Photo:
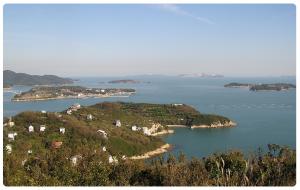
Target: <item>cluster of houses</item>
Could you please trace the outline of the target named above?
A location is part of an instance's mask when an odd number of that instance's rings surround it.
[[[77,103],[73,105],[67,109],[67,114],[71,115],[72,113],[73,112],[74,112],[80,109],[81,107],[81,105]]]
[[[140,131],[142,130],[145,135],[151,135],[151,134],[150,130],[146,127],[138,127],[134,125],[134,126],[131,127],[132,131]],[[70,158],[70,160],[73,166],[76,166],[77,162],[83,157],[80,155],[75,155]],[[67,110],[67,114],[71,114],[71,113],[80,109],[80,105],[78,104],[74,104]],[[63,143],[64,142],[58,141],[52,141],[51,146],[52,148],[57,149],[61,147]],[[15,132],[9,132],[8,134],[8,138],[9,142],[14,141],[16,136],[19,135]],[[108,160],[109,164],[117,164],[118,160],[115,156],[109,155]],[[103,130],[99,130],[96,132],[100,133],[106,140],[108,138],[108,134]],[[35,132],[36,128],[34,126],[30,124],[28,127],[28,132],[31,133]],[[8,154],[11,154],[12,150],[12,146],[11,144],[7,144],[6,146],[6,150]],[[15,124],[11,119],[3,126],[7,126],[11,127],[15,125]],[[120,120],[115,120],[114,124],[116,128],[117,127],[121,127],[122,125]],[[39,132],[44,132],[46,129],[46,125],[40,125],[39,128]],[[65,132],[65,128],[60,126],[59,131],[62,134],[66,133]],[[92,114],[88,114],[87,116],[87,120],[93,120],[93,116]],[[105,146],[103,146],[102,148],[101,146],[101,151],[106,152],[107,150]],[[28,154],[32,154],[32,150],[31,149],[27,151]],[[124,154],[122,157],[123,161],[124,159],[125,161],[126,157]],[[48,113],[45,111],[40,111],[43,113]],[[23,166],[25,163],[22,162]],[[23,161],[26,162],[26,160]]]
[[[151,131],[146,127],[141,127],[143,128],[139,127],[135,126],[137,125],[133,125],[131,128],[132,131],[141,131],[142,130],[144,135],[150,136],[151,135]]]

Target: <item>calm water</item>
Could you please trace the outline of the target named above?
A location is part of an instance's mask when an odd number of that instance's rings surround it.
[[[164,137],[165,141],[174,145],[173,153],[183,152],[190,157],[194,156],[201,157],[217,151],[222,151],[234,149],[238,149],[248,153],[255,150],[259,147],[265,148],[268,143],[273,143],[284,145],[296,148],[296,90],[277,92],[251,92],[246,89],[223,88],[223,85],[230,82],[265,83],[284,82],[295,83],[295,79],[286,77],[279,78],[224,78],[214,79],[192,78],[166,77],[158,76],[129,77],[130,78],[152,83],[128,84],[112,84],[100,83],[119,78],[81,78],[76,84],[88,87],[112,87],[135,88],[138,92],[134,95],[127,98],[105,98],[101,99],[97,98],[81,99],[57,100],[34,102],[11,102],[10,100],[15,92],[24,91],[30,89],[30,87],[22,86],[16,86],[9,92],[4,92],[4,116],[14,115],[22,111],[29,110],[34,110],[61,111],[75,103],[79,103],[82,105],[90,105],[104,101],[124,101],[137,102],[160,103],[185,103],[193,106],[201,112],[221,114],[230,118],[238,123],[238,127],[227,129],[176,129],[175,134],[169,135]]]

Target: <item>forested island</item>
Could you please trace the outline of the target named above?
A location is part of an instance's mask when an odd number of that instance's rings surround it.
[[[129,83],[130,84],[134,84],[139,83],[142,81],[128,79],[124,79],[122,80],[116,80],[108,81],[108,83],[115,84],[121,83],[128,84]]]
[[[127,96],[131,95],[136,92],[135,91],[134,89],[129,89],[107,88],[89,88],[78,86],[55,86],[53,87],[49,86],[43,87],[35,87],[29,90],[30,91],[23,92],[20,94],[16,94],[12,99],[12,101],[32,101],[47,100],[56,99],[77,98],[85,98],[96,97],[100,98],[104,97],[121,96]]]
[[[206,158],[187,160],[183,154],[176,158],[170,154],[166,159],[159,157],[149,162],[144,162],[143,159],[151,157],[167,151],[170,147],[156,134],[169,130],[167,125],[172,124],[191,126],[196,125],[210,125],[214,123],[227,123],[231,120],[223,116],[202,114],[193,108],[183,104],[147,104],[141,103],[106,102],[86,107],[74,105],[62,112],[23,112],[11,118],[4,118],[4,139],[3,143],[4,157],[4,184],[10,186],[50,185],[54,186],[69,185],[87,186],[104,185],[136,185],[140,186],[157,185],[234,185],[295,185],[295,151],[276,145],[269,145],[269,152],[265,154],[260,153],[248,159],[244,157],[242,153],[237,151],[215,154]],[[67,111],[71,109],[71,114]],[[144,156],[151,153],[148,157]]]
[[[32,75],[24,73],[17,73],[13,71],[9,70],[4,70],[3,73],[3,82],[4,86],[10,85],[8,86],[19,85],[25,85],[29,86],[38,85],[55,85],[72,84],[73,82],[73,80],[68,78],[63,78],[53,75],[42,75],[44,76],[38,75]]]
[[[234,82],[234,83],[225,84],[224,87],[239,88],[249,88],[250,91],[280,91],[284,90],[295,89],[296,87],[296,85],[288,83],[281,83],[263,84],[258,84],[242,83],[238,83]]]

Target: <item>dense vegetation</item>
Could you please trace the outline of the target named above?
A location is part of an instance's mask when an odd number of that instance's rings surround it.
[[[164,127],[168,124],[193,124],[229,121],[229,119],[221,116],[203,114],[188,105],[173,105],[147,104],[141,103],[106,102],[81,108],[69,115],[65,112],[58,113],[24,112],[13,117],[14,126],[5,125],[3,146],[4,154],[4,185],[137,185],[293,185],[295,181],[295,151],[274,145],[269,146],[270,152],[265,155],[258,154],[246,159],[240,152],[231,152],[224,154],[216,154],[204,159],[194,159],[187,161],[182,154],[177,160],[172,156],[165,160],[157,158],[151,162],[137,161],[122,158],[125,154],[127,158],[134,155],[139,155],[157,148],[165,143],[158,137],[144,135],[142,131],[132,131],[130,126],[135,125],[141,127],[151,127],[153,123],[161,123]],[[108,163],[110,154],[118,159],[118,163]],[[13,141],[8,138],[9,133],[18,133]],[[116,127],[114,123],[117,119],[122,122],[122,127]],[[79,156],[75,166],[72,161],[73,156]],[[60,147],[53,146],[53,142],[63,142]],[[40,131],[40,125],[46,125],[46,131]],[[103,135],[98,130],[107,132],[107,139]],[[30,125],[34,126],[34,132],[28,131]],[[11,154],[7,149],[6,145],[11,145]],[[66,129],[64,134],[59,132],[62,127]],[[4,121],[9,123],[8,119],[4,117]],[[87,118],[91,113],[92,119]],[[102,148],[106,146],[106,152]]]
[[[92,154],[86,154],[77,166],[72,166],[70,162],[65,158],[65,152],[61,150],[51,152],[44,158],[34,157],[30,157],[23,167],[18,164],[18,157],[14,155],[4,156],[4,184],[10,186],[12,185],[17,186],[21,185],[25,186],[29,186],[33,185],[38,186],[71,186],[126,186],[130,185],[137,186],[293,186],[296,182],[296,151],[276,145],[269,145],[269,150],[265,155],[260,152],[252,156],[245,158],[241,152],[232,152],[217,154],[201,159],[197,159],[187,160],[182,153],[177,159],[171,155],[166,159],[161,158],[155,159],[149,163],[145,163],[142,161],[122,160],[117,164],[112,165],[101,162],[100,157]]]
[[[109,113],[116,117],[127,122],[131,125],[139,125],[149,127],[151,123],[155,122],[164,125],[187,125],[187,126],[204,124],[209,125],[215,122],[219,121],[222,123],[228,122],[231,120],[223,116],[208,114],[203,114],[198,111],[192,107],[187,105],[165,104],[159,104],[137,103],[125,103],[123,102],[113,103],[106,102],[104,103],[97,104],[91,107],[97,109],[98,112],[102,112]]]
[[[8,70],[4,70],[3,73],[3,81],[4,85],[30,85],[28,86],[35,85],[52,85],[65,84],[69,84],[73,83],[73,80],[68,78],[63,78],[53,75],[42,75],[44,76],[37,75],[33,75],[22,73],[18,73]]]

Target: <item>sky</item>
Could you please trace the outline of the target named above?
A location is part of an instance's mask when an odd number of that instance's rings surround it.
[[[196,73],[221,74],[227,76],[277,76],[296,75],[296,7],[291,4],[246,4],[242,5],[226,4],[96,4],[55,4],[5,4],[4,9],[4,69],[33,74],[53,74],[63,76],[121,76],[128,75],[161,74],[171,75]]]

